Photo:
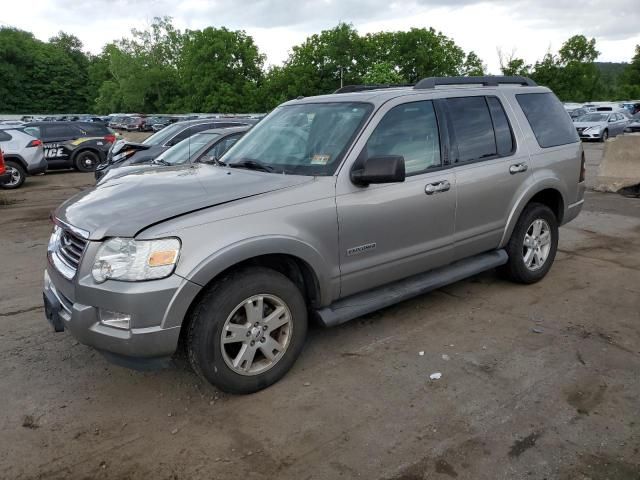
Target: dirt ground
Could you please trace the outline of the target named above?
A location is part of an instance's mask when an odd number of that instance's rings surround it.
[[[76,342],[68,333],[52,334],[42,312],[41,289],[50,211],[62,201],[91,183],[91,176],[68,172],[30,178],[22,189],[6,194],[0,213],[0,401],[0,478],[5,479],[192,479],[437,479],[636,480],[640,478],[640,201],[611,194],[587,193],[585,209],[577,220],[561,229],[560,252],[548,277],[534,286],[519,286],[502,281],[493,273],[484,274],[332,329],[311,328],[305,351],[290,373],[279,384],[257,394],[242,397],[225,395],[202,383],[183,363],[164,371],[140,373],[110,365],[97,352]],[[601,145],[587,145],[590,177],[600,159]],[[443,375],[438,381],[428,379],[435,371]]]

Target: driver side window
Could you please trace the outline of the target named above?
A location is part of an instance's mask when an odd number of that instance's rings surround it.
[[[393,155],[399,155],[404,158],[406,175],[408,176],[420,174],[442,165],[441,160],[438,126],[432,101],[419,101],[396,106],[386,113],[371,135],[360,155],[365,158]]]

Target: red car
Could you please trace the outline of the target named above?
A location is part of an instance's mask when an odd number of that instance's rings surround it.
[[[10,180],[10,174],[6,169],[4,161],[4,156],[2,150],[0,150],[0,186],[6,183]]]

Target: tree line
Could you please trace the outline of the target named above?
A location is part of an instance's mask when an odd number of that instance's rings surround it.
[[[87,54],[77,37],[61,32],[47,42],[39,41],[31,33],[8,27],[0,28],[0,106],[3,113],[218,112],[265,112],[287,99],[332,92],[342,84],[412,84],[427,76],[480,75],[487,73],[485,65],[473,51],[466,52],[451,39],[431,28],[413,28],[409,31],[381,32],[360,35],[352,25],[342,23],[333,28],[310,36],[302,43],[293,47],[287,60],[282,65],[266,67],[266,56],[260,52],[252,37],[244,32],[212,27],[182,31],[174,27],[170,18],[158,18],[145,30],[132,30],[131,37],[106,45],[99,55]],[[548,53],[532,66],[513,54],[499,53],[502,73],[508,75],[526,75],[554,90],[562,100],[582,102],[597,99],[631,99],[640,97],[640,45],[630,63],[616,69],[603,69],[596,61],[598,54],[594,40],[578,35],[567,40],[557,53]]]

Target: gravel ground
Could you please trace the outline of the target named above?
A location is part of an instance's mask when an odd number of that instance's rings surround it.
[[[52,334],[44,318],[40,293],[51,210],[67,197],[91,184],[91,175],[63,172],[30,178],[22,190],[6,193],[0,209],[0,248],[3,270],[0,281],[0,478],[226,479],[231,478],[331,479],[342,478],[388,479],[483,479],[638,480],[640,469],[640,200],[605,194],[587,193],[585,209],[577,220],[561,229],[560,252],[548,277],[534,286],[520,286],[505,282],[489,272],[332,329],[311,328],[305,351],[291,372],[280,383],[255,395],[240,397],[226,395],[201,382],[182,361],[166,371],[139,373],[110,365],[99,354],[65,334]],[[590,177],[594,174],[602,150],[600,145],[587,145]],[[435,372],[443,374],[438,381],[428,378]]]

